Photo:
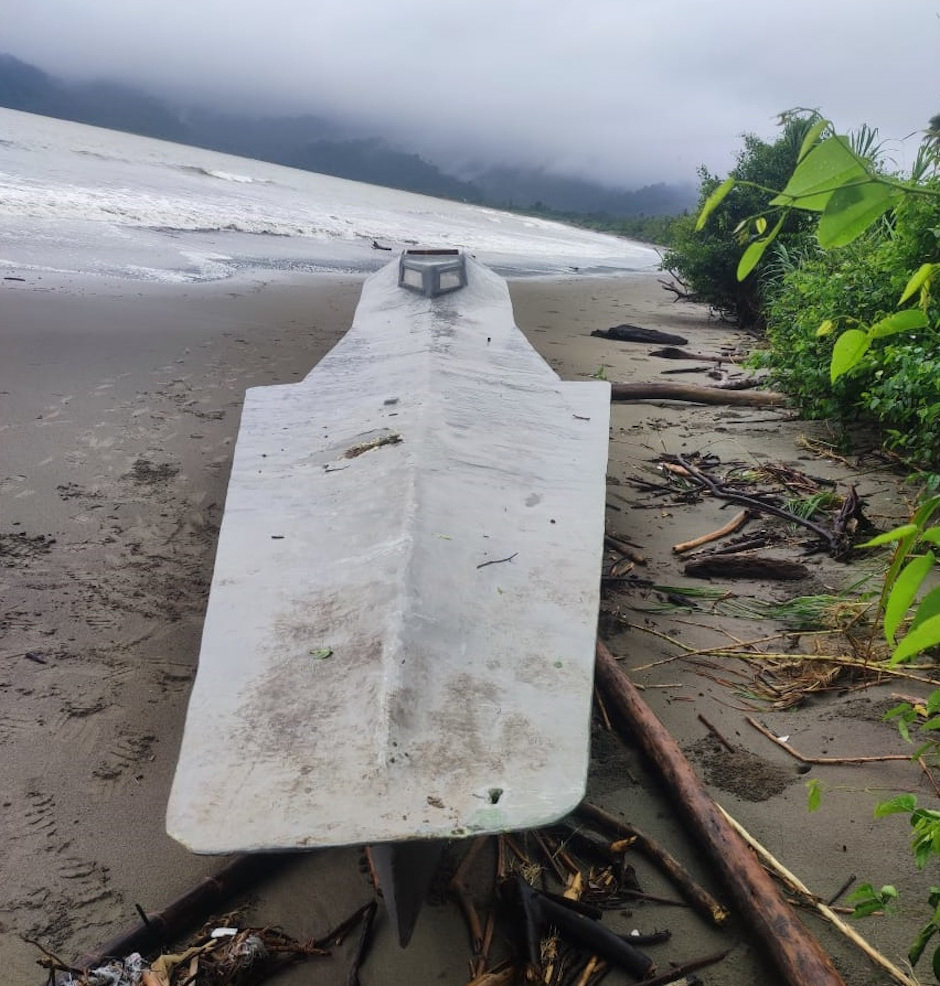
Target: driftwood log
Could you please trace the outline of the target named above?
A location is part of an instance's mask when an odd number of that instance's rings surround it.
[[[711,578],[750,579],[784,581],[798,581],[809,577],[810,571],[805,565],[791,560],[773,557],[763,557],[738,553],[706,556],[687,562],[684,567],[685,574],[697,578]]]
[[[605,330],[593,330],[590,335],[616,341],[683,346],[688,345],[688,339],[673,333],[626,324],[622,324]]]
[[[678,745],[645,702],[600,639],[596,649],[596,682],[618,727],[624,729],[656,766],[669,794],[677,804],[723,880],[741,915],[766,949],[786,983],[792,986],[845,986],[831,960],[784,900],[773,881],[709,795]]]
[[[649,400],[670,400],[719,405],[770,406],[781,406],[787,401],[786,395],[775,392],[753,391],[744,392],[715,387],[707,387],[690,384],[653,382],[649,383],[611,383],[611,401],[622,402]]]
[[[704,361],[718,363],[723,363],[732,362],[731,356],[725,355],[713,355],[696,353],[672,346],[667,346],[660,349],[649,351],[650,356],[668,359],[679,360]]]

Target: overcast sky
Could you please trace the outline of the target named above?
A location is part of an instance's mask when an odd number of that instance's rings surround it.
[[[658,181],[694,181],[698,164],[727,172],[745,131],[773,137],[776,113],[794,106],[818,107],[844,131],[866,122],[879,128],[902,165],[912,158],[915,141],[898,142],[940,112],[940,0],[534,0],[25,0],[4,16],[0,49],[58,75],[117,78],[204,101],[283,112],[305,111],[349,117],[414,145],[429,157],[496,159],[590,177],[627,188]]]

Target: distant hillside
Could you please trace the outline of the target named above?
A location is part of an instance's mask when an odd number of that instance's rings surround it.
[[[616,217],[674,215],[695,206],[698,195],[697,186],[656,184],[633,191],[608,188],[592,182],[550,174],[543,169],[525,169],[493,167],[475,176],[473,181],[482,191],[488,201],[517,208],[538,210],[545,207],[557,212]]]
[[[311,115],[261,118],[188,107],[182,108],[133,87],[114,82],[68,83],[9,55],[0,53],[0,106],[225,152],[349,179],[441,197],[508,208],[544,210],[568,214],[618,217],[674,215],[695,205],[695,191],[692,187],[655,185],[635,191],[610,189],[591,182],[559,177],[544,171],[492,166],[469,181],[449,173],[418,155],[398,148],[381,136],[365,136],[342,123]]]
[[[168,140],[185,141],[189,132],[175,113],[159,100],[131,87],[109,82],[68,84],[8,55],[0,54],[0,105],[14,109]]]

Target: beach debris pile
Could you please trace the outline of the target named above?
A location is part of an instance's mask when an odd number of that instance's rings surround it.
[[[730,912],[692,878],[686,869],[656,842],[627,823],[586,802],[567,821],[541,830],[481,837],[471,842],[448,884],[448,894],[459,903],[469,931],[471,952],[467,986],[506,986],[511,983],[593,986],[615,969],[645,983],[681,982],[695,970],[721,961],[727,950],[680,963],[658,961],[645,950],[670,942],[671,932],[661,928],[641,930],[633,925],[650,919],[636,916],[631,908],[643,903],[695,908],[712,926],[723,927]],[[630,859],[635,850],[652,862],[678,891],[671,898],[644,893]],[[495,942],[510,942],[510,950],[494,948]],[[491,874],[481,882],[480,873]]]
[[[612,970],[622,970],[650,985],[686,981],[691,972],[722,960],[727,950],[678,963],[659,960],[651,954],[671,940],[669,929],[641,927],[654,920],[647,907],[692,907],[710,926],[725,927],[730,911],[697,882],[682,865],[652,838],[620,819],[585,801],[568,820],[545,829],[483,837],[455,844],[455,858],[445,878],[444,896],[456,902],[466,921],[470,942],[467,983],[473,986],[507,986],[511,983],[595,986]],[[275,928],[243,927],[233,913],[215,919],[184,946],[147,958],[136,952],[83,969],[71,966],[41,947],[40,965],[49,972],[49,986],[236,986],[263,983],[286,966],[310,959],[338,959],[332,950],[354,935],[358,936],[338,980],[355,986],[369,950],[378,902],[374,897],[326,935],[303,942]],[[653,864],[677,890],[673,896],[645,893],[631,861],[638,853]]]
[[[790,708],[812,694],[842,685],[850,675],[869,676],[874,638],[870,631],[871,595],[858,591],[864,579],[844,590],[801,591],[786,599],[764,597],[754,584],[738,589],[742,581],[772,585],[813,581],[813,570],[806,564],[813,555],[846,561],[854,545],[874,532],[855,487],[842,492],[832,480],[814,476],[785,463],[724,463],[715,455],[694,453],[656,457],[651,476],[634,474],[627,482],[641,495],[631,500],[610,489],[608,505],[616,517],[619,499],[633,509],[657,509],[665,513],[715,500],[740,508],[722,525],[673,544],[671,556],[647,560],[641,549],[613,530],[608,530],[601,626],[613,633],[626,626],[642,630],[630,617],[631,611],[687,613],[697,615],[723,639],[712,646],[693,648],[661,629],[656,635],[676,646],[677,657],[694,663],[701,675],[729,687],[743,699],[742,708]],[[778,633],[759,632],[753,641],[726,628],[728,619],[775,622]],[[662,573],[678,563],[687,579],[714,580],[711,584],[675,584]],[[660,578],[644,577],[637,570],[648,564],[660,568]],[[638,606],[623,595],[641,590],[645,600]],[[748,667],[732,668],[730,659]]]
[[[275,928],[238,927],[225,924],[207,928],[177,952],[165,951],[148,961],[137,951],[120,958],[112,958],[88,969],[79,969],[68,965],[44,948],[39,964],[49,972],[49,986],[194,986],[247,986],[265,981],[289,965],[314,958],[331,957],[331,948],[340,944],[359,927],[359,945],[354,956],[349,982],[353,983],[364,954],[377,905],[374,899],[359,909],[326,935],[316,940],[300,941]]]
[[[717,456],[708,454],[674,455],[663,454],[655,464],[662,481],[653,483],[639,476],[631,478],[631,484],[654,496],[669,498],[674,503],[697,503],[707,496],[745,508],[727,524],[698,538],[674,546],[673,551],[686,557],[693,551],[736,532],[752,520],[772,518],[785,522],[783,527],[760,530],[730,541],[726,547],[710,550],[715,554],[739,553],[780,543],[801,544],[806,553],[826,550],[833,558],[842,558],[847,554],[856,533],[870,530],[872,526],[863,513],[861,501],[854,486],[845,494],[839,494],[833,481],[808,474],[784,463],[755,465],[736,462],[723,464]],[[807,533],[813,537],[805,541]]]

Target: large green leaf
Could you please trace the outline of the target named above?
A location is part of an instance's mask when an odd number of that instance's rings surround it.
[[[895,649],[888,663],[895,664],[904,661],[927,649],[940,644],[940,616],[935,616],[926,620],[917,627],[910,630]]]
[[[875,178],[864,182],[848,184],[837,189],[829,198],[819,222],[817,234],[820,245],[825,249],[843,246],[857,238],[874,222],[893,207],[903,192]]]
[[[821,785],[818,779],[811,779],[806,782],[806,786],[808,791],[807,802],[807,811],[811,813],[815,812],[820,808],[822,795]]]
[[[879,803],[875,809],[874,818],[884,817],[892,814],[912,812],[916,807],[917,802],[915,795],[907,794],[901,794],[887,801]]]
[[[876,547],[896,541],[898,541],[916,532],[918,528],[916,524],[912,523],[908,523],[878,535],[868,541],[856,546],[859,548],[869,548]]]
[[[749,245],[740,258],[737,270],[737,280],[742,281],[752,272],[768,247],[774,240],[781,229],[786,216],[784,211],[772,230],[767,234]]]
[[[912,522],[919,528],[926,528],[927,524],[940,507],[940,494],[935,494],[924,500],[912,518]]]
[[[695,228],[696,232],[700,231],[706,223],[709,217],[714,210],[723,200],[736,184],[736,180],[729,177],[716,188],[707,199],[698,217]]]
[[[736,273],[737,280],[742,281],[749,275],[760,260],[770,243],[770,238],[766,237],[752,242],[743,253],[739,261]]]
[[[884,620],[884,630],[886,641],[890,644],[894,645],[896,632],[912,603],[925,578],[935,563],[935,557],[931,551],[924,555],[913,558],[899,574],[892,588],[885,605]]]
[[[823,211],[834,191],[844,185],[866,181],[869,177],[867,170],[851,149],[846,138],[842,136],[832,136],[814,146],[797,166],[782,192],[771,201],[771,205],[791,205],[804,210]]]
[[[908,300],[926,284],[932,277],[938,265],[930,263],[924,263],[910,278],[898,303],[899,306],[903,304]]]
[[[801,145],[798,156],[798,162],[803,160],[809,151],[826,128],[830,125],[828,120],[824,119],[819,119],[811,128],[807,133]]]
[[[930,618],[940,615],[940,587],[936,587],[924,595],[918,606],[911,624],[911,630]],[[936,708],[932,711],[937,711]]]
[[[841,376],[853,368],[861,359],[870,346],[870,337],[867,332],[857,329],[848,329],[839,336],[834,346],[831,358],[830,371],[830,378],[833,383]]]
[[[930,921],[919,932],[912,942],[909,948],[908,957],[911,967],[915,967],[923,953],[926,946],[930,940],[940,929],[934,921]]]
[[[881,338],[902,332],[919,330],[928,326],[928,319],[924,312],[917,308],[912,308],[897,312],[873,324],[868,331],[871,338]]]

